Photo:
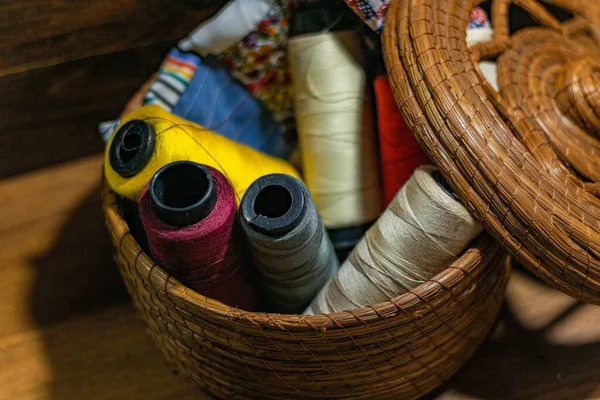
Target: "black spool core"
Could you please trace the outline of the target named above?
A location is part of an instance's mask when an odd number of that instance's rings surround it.
[[[455,200],[460,202],[460,200],[458,196],[453,190],[443,176],[439,170],[435,170],[434,172],[433,170],[432,176],[436,182],[442,189],[443,191]]]
[[[190,161],[177,161],[169,164],[161,168],[152,178],[149,189],[151,198],[157,217],[166,224],[173,226],[187,226],[199,222],[210,214],[216,203],[217,195],[213,179],[209,171],[205,166]]]
[[[124,177],[129,177],[133,176],[139,172],[146,166],[152,155],[154,149],[155,137],[152,127],[144,122],[139,120],[132,120],[123,125],[117,132],[113,138],[109,152],[109,161],[112,168],[120,175]]]
[[[303,189],[296,179],[284,174],[270,174],[257,179],[247,190],[242,200],[241,207],[242,218],[253,230],[273,237],[282,236],[292,231],[301,222],[307,207],[307,200]]]
[[[273,186],[268,186],[258,193],[254,205],[254,212],[258,215],[263,215],[268,218],[279,218],[285,215],[290,210],[292,203],[292,197],[287,188],[277,185],[271,185]]]

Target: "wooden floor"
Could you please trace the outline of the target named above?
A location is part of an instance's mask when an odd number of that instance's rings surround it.
[[[175,374],[151,343],[127,296],[111,257],[111,251],[100,208],[99,191],[102,157],[94,155],[0,181],[0,364],[0,399],[110,399],[181,400],[206,398],[194,386]],[[516,270],[509,284],[506,303],[494,335],[458,375],[430,398],[444,399],[577,399],[600,398],[600,307],[581,304],[545,286],[523,272]]]

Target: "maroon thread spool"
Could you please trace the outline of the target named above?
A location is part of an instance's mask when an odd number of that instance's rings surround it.
[[[187,161],[180,161],[166,165],[157,172],[141,195],[139,207],[141,219],[148,238],[149,248],[154,260],[172,276],[188,287],[205,296],[248,311],[258,310],[259,302],[259,293],[257,284],[246,248],[237,217],[237,208],[234,191],[227,178],[220,172],[210,167]]]

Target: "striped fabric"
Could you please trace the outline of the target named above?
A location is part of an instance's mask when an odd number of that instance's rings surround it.
[[[144,105],[152,104],[157,105],[170,112],[178,102],[181,96],[186,90],[200,63],[200,58],[196,54],[183,52],[173,47],[159,68],[156,79],[151,85],[144,99]]]

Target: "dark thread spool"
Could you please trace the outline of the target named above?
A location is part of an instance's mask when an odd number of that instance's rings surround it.
[[[296,36],[321,32],[326,31],[340,31],[358,29],[362,25],[360,20],[344,3],[335,1],[318,1],[314,2],[297,2],[293,8],[294,16],[291,21],[290,26],[290,36]]]
[[[213,168],[187,161],[181,161],[166,165],[156,173],[140,198],[140,216],[147,234],[150,250],[154,260],[171,275],[185,285],[206,296],[246,310],[257,310],[259,304],[258,287],[253,275],[251,266],[247,264],[247,256],[237,217],[237,210],[233,189],[225,176]]]
[[[140,247],[144,252],[149,253],[148,241],[139,213],[138,203],[126,198],[120,196],[116,196],[117,205],[119,206],[120,212],[129,228],[130,232]]]
[[[374,223],[376,221],[372,221],[356,227],[335,229],[328,229],[327,232],[334,246],[338,259],[342,262],[347,258],[357,244],[368,230]]]
[[[318,292],[337,271],[339,264],[331,243],[307,188],[302,182],[290,176],[282,174],[271,174],[260,178],[251,185],[242,199],[241,207],[241,224],[246,235],[258,269],[262,272],[266,288],[277,311],[295,313],[302,312]]]
[[[283,236],[293,230],[301,221],[307,209],[307,200],[301,187],[297,181],[291,177],[281,174],[272,174],[260,178],[249,187],[241,203],[241,212],[243,220],[254,230],[272,237],[278,237]]]

